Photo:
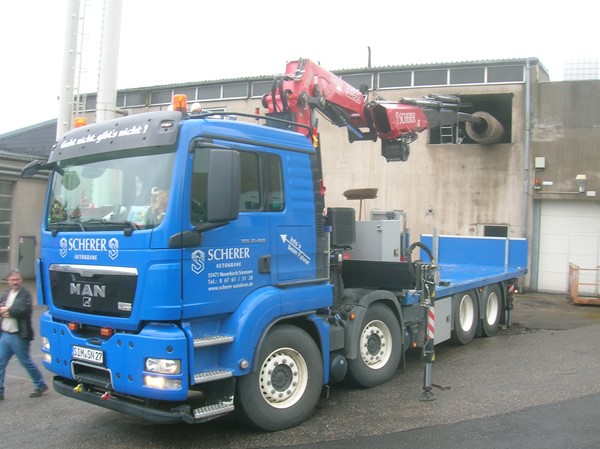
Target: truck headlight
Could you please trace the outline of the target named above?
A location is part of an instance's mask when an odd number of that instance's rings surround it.
[[[173,379],[157,376],[144,376],[144,385],[147,387],[160,390],[177,390],[181,389],[182,384],[180,379]]]
[[[149,372],[157,373],[162,374],[181,374],[181,361],[174,359],[169,359],[147,358],[145,362],[145,370]]]
[[[50,342],[47,337],[42,337],[42,349],[44,349],[48,351],[50,350]]]

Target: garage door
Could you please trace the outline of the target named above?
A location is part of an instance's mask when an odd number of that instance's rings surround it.
[[[540,236],[538,274],[538,291],[567,293],[568,285],[569,263],[574,263],[583,268],[596,268],[600,263],[600,203],[581,201],[542,201],[541,206]],[[598,284],[597,271],[581,271],[580,276],[580,283]],[[579,292],[586,294],[598,294],[596,285],[587,286],[581,285]]]

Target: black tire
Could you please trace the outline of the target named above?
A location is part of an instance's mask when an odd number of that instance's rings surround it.
[[[359,355],[354,359],[348,360],[348,379],[352,384],[365,388],[373,387],[384,383],[390,380],[397,370],[402,354],[402,336],[398,320],[392,311],[384,305],[375,303],[369,307],[362,323],[357,342]]]
[[[238,379],[236,400],[241,409],[242,415],[255,427],[268,431],[277,431],[296,426],[309,417],[316,406],[323,388],[323,358],[314,340],[303,329],[290,325],[277,325],[269,331],[258,352],[258,370]]]
[[[466,345],[472,341],[476,333],[479,319],[478,304],[474,291],[468,291],[453,295],[452,305],[454,329],[451,333],[451,340],[454,344],[461,345]]]
[[[495,144],[501,142],[504,135],[504,129],[502,125],[495,117],[488,113],[483,111],[477,111],[471,115],[484,121],[485,125],[476,125],[471,122],[466,122],[466,132],[469,137],[476,142],[483,145]]]
[[[486,289],[483,296],[481,304],[482,318],[479,320],[478,325],[477,335],[488,337],[495,335],[498,329],[502,312],[502,299],[500,289],[496,284]]]

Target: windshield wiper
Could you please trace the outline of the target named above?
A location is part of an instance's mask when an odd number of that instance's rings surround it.
[[[97,230],[109,228],[115,228],[122,229],[128,237],[135,230],[142,229],[139,225],[126,220],[113,221],[102,218],[104,219],[90,219],[83,222],[79,221],[69,221],[53,222],[48,225],[48,228],[52,231],[52,235],[56,236],[59,231],[71,230],[72,232],[76,228],[83,232],[88,232],[93,230]]]
[[[53,236],[57,236],[56,235],[61,227],[63,228],[78,227],[81,231],[86,232],[87,230],[83,223],[79,221],[63,221],[59,222],[53,222],[49,223],[48,228],[50,228]]]
[[[115,221],[103,219],[98,221],[104,224],[119,225],[121,225],[126,227],[130,227],[137,230],[141,229],[139,225],[136,223],[131,222],[127,220],[123,220]]]

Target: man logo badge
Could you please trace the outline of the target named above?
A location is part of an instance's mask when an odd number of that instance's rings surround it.
[[[92,306],[92,298],[90,297],[83,297],[82,306],[85,307],[91,308]]]

